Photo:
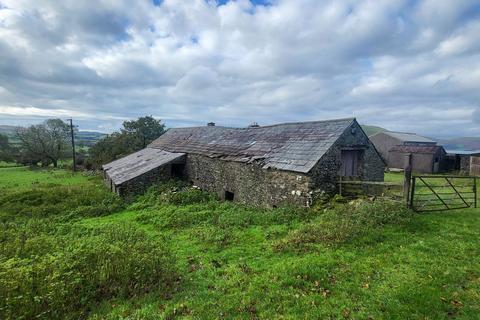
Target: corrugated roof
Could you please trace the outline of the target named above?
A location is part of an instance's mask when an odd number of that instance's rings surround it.
[[[402,146],[396,146],[392,147],[389,151],[395,152],[410,153],[416,153],[433,154],[437,153],[438,149],[439,150],[444,148],[441,146],[406,146],[400,145]]]
[[[480,154],[480,150],[462,150],[448,149],[446,150],[447,154],[451,154],[466,155],[476,155]]]
[[[355,120],[354,118],[322,121],[294,123],[288,123],[269,126],[242,128],[231,128],[216,126],[181,128],[170,129],[164,134],[148,146],[161,149],[169,152],[198,154],[232,161],[245,162],[259,161],[264,167],[306,173],[313,167],[340,136]]]
[[[414,133],[394,132],[388,131],[384,131],[381,133],[383,133],[390,136],[405,142],[410,142],[431,143],[435,143],[437,142],[433,140],[426,137],[421,136]]]
[[[104,165],[102,167],[113,182],[117,185],[132,179],[160,166],[168,163],[185,155],[184,153],[174,153],[154,148],[146,148],[132,154]]]

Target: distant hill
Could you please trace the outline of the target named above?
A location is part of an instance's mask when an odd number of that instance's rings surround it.
[[[75,133],[76,144],[82,144],[86,146],[91,146],[97,142],[97,141],[106,136],[106,134],[98,132],[92,131],[79,131]],[[21,127],[16,126],[4,125],[0,125],[0,134],[3,134],[9,137],[10,141],[14,143],[16,142],[16,130]]]
[[[442,139],[437,139],[437,140],[439,144],[444,146],[445,149],[456,150],[480,150],[480,137],[458,137],[460,138]]]
[[[361,125],[362,129],[364,130],[368,137],[369,136],[374,135],[374,134],[385,131],[389,131],[388,130],[378,126],[365,125]]]
[[[16,129],[20,127],[15,126],[5,125],[0,125],[0,134],[3,134],[9,137],[11,137],[15,136]]]
[[[450,150],[480,150],[480,137],[463,137],[444,139],[436,139],[432,137],[433,140],[437,141],[439,145],[442,145],[445,149]],[[369,136],[373,135],[379,132],[388,131],[387,129],[377,126],[365,125],[361,125],[366,134]]]
[[[16,135],[16,130],[21,127],[16,126],[4,125],[0,125],[0,134],[6,135],[9,139],[9,143],[14,144],[20,143],[18,142]]]
[[[86,146],[91,146],[97,142],[99,140],[106,136],[106,134],[98,132],[92,131],[79,131],[75,133],[75,137],[78,144],[83,144]]]

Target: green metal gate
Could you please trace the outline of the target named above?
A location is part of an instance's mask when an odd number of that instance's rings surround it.
[[[477,189],[475,177],[457,176],[444,176],[412,175],[410,198],[409,204],[412,209],[418,212],[441,211],[477,207]]]

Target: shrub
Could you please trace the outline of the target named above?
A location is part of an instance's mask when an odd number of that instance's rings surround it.
[[[25,257],[18,256],[0,260],[0,319],[35,318],[73,318],[84,317],[89,307],[101,299],[116,298],[125,298],[155,290],[167,293],[171,288],[176,278],[173,256],[166,247],[162,239],[153,238],[135,228],[122,225],[116,225],[94,231],[80,238],[68,239],[65,246],[61,246],[48,254]]]
[[[65,186],[53,185],[51,186],[44,186],[24,191],[25,190],[7,193],[0,196],[0,210],[8,214],[32,217],[46,217],[54,215],[62,215],[70,217],[81,216],[98,216],[108,214],[120,210],[123,206],[123,201],[115,194],[101,187],[93,186]]]
[[[143,209],[167,204],[176,205],[185,205],[205,203],[215,200],[216,198],[213,194],[189,187],[184,181],[178,180],[171,180],[156,185],[149,188],[146,193],[138,197],[134,203],[130,207],[130,209],[135,210]]]
[[[380,228],[388,224],[402,224],[410,220],[413,213],[402,204],[396,201],[386,200],[381,199],[373,202],[362,200],[353,201],[347,204],[337,204],[331,208],[325,209],[325,211],[320,217],[296,230],[288,234],[284,239],[274,242],[274,249],[281,250],[303,250],[312,244],[322,243],[328,245],[345,243],[366,234],[370,231]]]

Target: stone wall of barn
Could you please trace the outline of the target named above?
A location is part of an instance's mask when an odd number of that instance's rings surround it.
[[[461,156],[460,159],[460,173],[465,174],[469,174],[470,172],[471,162],[473,161],[470,159],[475,157],[468,155],[465,156]]]
[[[477,155],[469,157],[469,174],[472,176],[480,176],[480,155]]]
[[[118,186],[112,190],[118,194],[123,197],[128,197],[145,192],[149,187],[156,183],[169,180],[171,177],[171,163],[169,163],[147,172],[137,177],[123,183]]]
[[[412,170],[417,173],[433,173],[433,163],[434,155],[426,153],[412,153]],[[392,151],[390,153],[390,164],[389,162],[391,168],[397,168],[404,169],[407,164],[407,160],[406,159],[409,153]]]
[[[376,150],[373,144],[360,127],[357,122],[354,122],[351,127],[347,128],[340,138],[334,144],[324,155],[321,159],[309,173],[312,183],[312,188],[315,193],[322,191],[333,193],[337,191],[339,178],[339,173],[342,161],[341,154],[342,150],[361,150],[361,156],[358,180],[371,181],[384,181],[384,176],[385,164],[382,158]]]
[[[269,169],[268,170],[262,169],[260,165],[253,163],[242,163],[222,160],[199,155],[188,154],[186,164],[186,172],[187,178],[192,184],[197,186],[204,190],[218,194],[219,198],[224,200],[233,194],[234,201],[254,206],[265,207],[277,207],[286,204],[293,204],[307,207],[310,203],[309,184],[310,179],[307,175],[293,172],[284,171]],[[226,195],[226,192],[231,193]]]

